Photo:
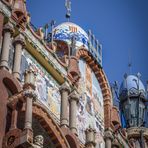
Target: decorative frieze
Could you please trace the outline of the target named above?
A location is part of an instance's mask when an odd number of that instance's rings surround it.
[[[62,67],[52,55],[50,52],[45,49],[44,45],[37,40],[33,35],[30,30],[26,29],[24,33],[24,34],[28,40],[32,45],[33,46],[34,46],[37,51],[38,49],[38,53],[39,51],[43,56],[47,57],[47,58],[50,62],[51,63],[52,63],[55,68],[59,70],[58,71],[62,73],[62,74],[66,76],[67,74],[66,70]]]
[[[5,15],[10,18],[11,16],[11,12],[9,8],[3,3],[0,1],[0,12],[1,12]]]

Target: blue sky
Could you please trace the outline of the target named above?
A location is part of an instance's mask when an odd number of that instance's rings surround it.
[[[128,67],[129,55],[132,62],[132,66],[131,70],[133,74],[140,72],[142,76],[141,78],[145,85],[148,78],[148,43],[148,0],[72,0],[72,14],[71,21],[79,25],[86,31],[89,29],[91,29],[95,35],[103,45],[103,66],[110,83],[116,80],[120,83],[122,81],[124,73],[129,71]],[[56,20],[56,25],[66,21],[65,16],[66,11],[64,6],[65,0],[39,0],[35,1],[34,0],[30,1],[27,1],[27,6],[28,10],[31,14],[31,22],[37,27],[43,26],[52,19]]]

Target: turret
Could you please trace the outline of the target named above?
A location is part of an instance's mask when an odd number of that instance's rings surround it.
[[[133,75],[125,75],[122,83],[120,89],[119,98],[120,96],[120,103],[121,111],[125,119],[126,125],[127,128],[134,127],[139,127],[144,126],[144,120],[145,112],[146,104],[145,106],[146,98],[146,92],[143,84],[140,79],[140,75],[138,72],[137,76]]]

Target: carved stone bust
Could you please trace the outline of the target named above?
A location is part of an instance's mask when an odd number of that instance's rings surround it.
[[[37,135],[34,139],[34,145],[33,143],[32,148],[43,148],[44,138],[42,135]]]

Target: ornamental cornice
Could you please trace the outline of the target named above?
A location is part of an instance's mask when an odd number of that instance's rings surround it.
[[[0,0],[0,12],[1,12],[9,18],[11,17],[11,12],[7,6],[2,2]]]
[[[132,128],[128,128],[127,131],[128,138],[139,137],[140,137],[141,133],[142,132],[143,132],[143,136],[147,139],[148,139],[148,128],[144,127],[130,127]]]
[[[66,76],[67,74],[66,70],[62,67],[52,55],[50,52],[45,49],[44,45],[42,45],[42,43],[37,39],[36,39],[29,29],[26,28],[25,32],[23,32],[24,35],[28,40],[35,48],[36,50],[46,57],[47,57],[48,60],[52,63],[54,68],[58,69],[58,71],[59,71],[64,75]]]

